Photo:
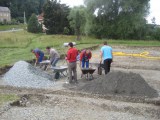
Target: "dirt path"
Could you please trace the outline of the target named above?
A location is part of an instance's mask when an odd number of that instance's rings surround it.
[[[4,86],[0,85],[0,93],[13,93],[22,96],[25,94],[29,96],[28,99],[28,103],[27,107],[21,107],[17,105],[16,106],[12,106],[6,111],[2,114],[0,114],[0,119],[3,120],[61,120],[103,120],[116,120],[114,119],[123,120],[127,119],[132,120],[156,120],[160,119],[160,110],[159,106],[155,106],[154,104],[148,104],[137,101],[131,102],[127,102],[119,97],[114,96],[102,97],[91,95],[86,95],[68,90],[67,88],[63,86],[66,81],[67,77],[63,77],[57,81],[54,88],[46,89],[36,89],[16,88],[8,86]],[[112,65],[111,71],[120,71],[138,73],[142,76],[149,85],[158,91],[160,97],[160,73],[159,75],[160,67],[160,60],[151,60],[139,57],[125,56],[115,56],[114,61]],[[148,51],[151,56],[160,56],[160,48],[154,47],[150,48],[146,47],[125,47],[121,46],[121,47],[114,46],[114,52],[138,53]],[[95,50],[93,53],[93,59],[89,62],[95,63],[99,63],[99,58],[97,57],[99,54],[99,50]],[[79,84],[84,84],[90,82],[85,80],[81,80]],[[97,71],[96,71],[93,77],[98,78]],[[79,68],[77,73],[80,73],[80,70]],[[80,80],[80,74],[78,76]],[[0,84],[2,82],[0,79]],[[95,67],[97,66],[92,66]],[[73,87],[75,86],[70,86]]]

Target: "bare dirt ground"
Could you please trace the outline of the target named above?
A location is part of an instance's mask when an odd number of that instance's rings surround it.
[[[20,106],[19,103],[8,106],[8,109],[5,108],[0,111],[0,120],[107,120],[156,120],[160,119],[160,109],[158,104],[154,104],[154,101],[158,101],[160,97],[152,99],[147,101],[153,101],[153,102],[147,102],[144,100],[133,98],[126,98],[119,96],[115,96],[110,95],[106,96],[93,95],[70,90],[63,86],[68,78],[63,77],[55,82],[55,88],[45,89],[15,88],[10,86],[0,85],[0,93],[6,93],[4,94],[13,93],[22,96],[26,95],[27,101],[26,106]],[[111,71],[115,71],[132,72],[140,74],[150,86],[157,90],[160,96],[160,73],[159,75],[160,67],[160,60],[155,60],[138,57],[128,56],[114,56],[114,59],[112,65]],[[131,47],[117,46],[113,46],[114,52],[137,53],[141,53],[148,50],[150,56],[160,57],[160,48],[156,47]],[[99,50],[95,50],[93,53],[93,57],[90,63],[99,63]],[[80,70],[78,70],[79,85],[84,84],[90,82],[80,78]],[[94,78],[98,78],[97,71],[94,72]],[[71,88],[77,87],[73,85],[69,87]],[[0,84],[4,81],[0,80]],[[91,66],[96,67],[97,66]]]

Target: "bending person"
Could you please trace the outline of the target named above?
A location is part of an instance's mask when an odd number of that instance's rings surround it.
[[[46,49],[50,57],[50,61],[52,66],[55,67],[60,58],[60,56],[58,52],[54,49],[50,47],[46,47]]]
[[[37,64],[38,63],[42,62],[42,61],[44,57],[44,53],[39,49],[37,48],[33,50],[32,48],[31,52],[36,56],[35,67]]]
[[[80,65],[82,68],[86,68],[84,67],[89,68],[89,60],[91,59],[92,55],[91,51],[88,49],[87,50],[83,50],[80,55]]]

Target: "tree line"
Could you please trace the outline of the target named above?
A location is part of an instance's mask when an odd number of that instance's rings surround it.
[[[26,20],[28,21],[30,17],[32,14],[33,13],[37,14],[37,15],[41,13],[42,13],[43,5],[48,1],[46,0],[0,0],[0,6],[2,6],[10,8],[11,13],[11,17],[22,23],[24,22],[24,13],[25,11]]]
[[[156,24],[155,19],[153,20],[153,24],[148,24],[145,18],[149,12],[149,0],[84,0],[85,6],[79,6],[71,8],[67,5],[63,4],[56,0],[1,0],[0,5],[5,1],[10,1],[11,4],[5,3],[5,5],[10,7],[13,18],[18,18],[19,16],[23,17],[23,13],[25,10],[27,19],[28,21],[33,12],[37,15],[43,12],[44,14],[44,24],[47,29],[47,34],[77,34],[77,40],[81,39],[80,35],[87,35],[94,36],[101,39],[103,38],[112,39],[133,39],[152,40],[157,39],[155,40],[160,40],[160,28]]]

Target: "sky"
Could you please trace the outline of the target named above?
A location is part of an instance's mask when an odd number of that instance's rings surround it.
[[[147,18],[149,24],[150,22],[151,24],[151,20],[154,16],[155,18],[156,24],[159,24],[160,26],[160,6],[158,0],[150,0],[150,13]],[[64,3],[70,6],[71,7],[76,6],[83,5],[83,0],[61,0],[61,3]]]

